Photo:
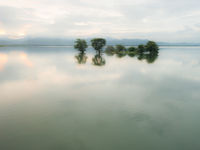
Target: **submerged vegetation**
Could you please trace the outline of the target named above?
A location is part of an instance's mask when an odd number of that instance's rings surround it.
[[[127,55],[130,57],[137,57],[138,60],[145,60],[149,63],[153,63],[157,59],[159,52],[159,48],[155,41],[148,41],[146,45],[138,45],[137,47],[131,46],[132,47],[127,47],[123,45],[115,45],[117,46],[108,45],[105,49],[105,51],[103,51],[103,49],[106,44],[106,40],[102,38],[95,38],[91,40],[91,45],[97,53],[92,59],[93,65],[98,66],[104,66],[106,63],[105,59],[102,56],[103,52],[105,52],[108,56],[112,56],[116,55],[119,58],[125,57]],[[86,41],[82,39],[77,39],[75,42],[74,48],[79,50],[80,52],[76,57],[78,63],[81,64],[85,64],[87,60],[87,57],[85,53],[86,49],[88,46]]]

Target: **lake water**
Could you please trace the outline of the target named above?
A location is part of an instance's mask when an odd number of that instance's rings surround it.
[[[135,57],[121,57],[102,55],[101,65],[94,65],[93,58],[96,52],[91,49],[82,57],[78,57],[78,52],[71,47],[0,47],[0,150],[200,150],[200,96],[200,47],[161,47],[159,56],[154,63],[149,63],[145,60],[140,61]]]

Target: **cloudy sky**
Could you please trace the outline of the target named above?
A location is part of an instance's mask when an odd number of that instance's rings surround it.
[[[98,0],[100,1],[94,0],[0,0],[0,37],[18,38],[29,37],[82,37],[92,37],[96,36],[101,37],[124,38],[132,38],[149,39],[158,41],[175,42],[200,42],[200,0]]]

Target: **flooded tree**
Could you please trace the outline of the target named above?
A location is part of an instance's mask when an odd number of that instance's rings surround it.
[[[153,41],[149,41],[146,45],[145,47],[146,51],[147,52],[148,52],[146,55],[146,59],[148,63],[154,63],[158,56],[159,50],[159,48],[157,44],[155,44],[157,43]]]
[[[137,48],[133,47],[129,47],[128,50],[128,56],[133,57],[137,54]]]
[[[150,41],[146,44],[145,49],[146,51],[152,53],[158,53],[159,49],[158,44],[157,46],[156,42],[152,41]]]
[[[137,49],[138,49],[138,54],[141,54],[145,52],[145,45],[139,45]]]
[[[86,49],[88,46],[86,41],[82,39],[77,39],[75,42],[74,48],[79,50],[79,51],[83,53],[87,50]]]
[[[119,45],[113,46],[107,46],[105,50],[105,52],[108,56],[112,56],[116,54],[117,57],[120,58],[124,57],[127,55],[131,57],[135,57],[136,56],[138,60],[146,60],[147,63],[154,63],[158,57],[159,52],[159,48],[156,42],[152,41],[150,41],[145,45],[138,45],[138,47],[130,46],[132,47],[127,48],[123,45],[117,44]],[[102,38],[95,38],[91,40],[92,47],[96,50],[97,53],[96,54],[92,59],[92,61],[93,65],[98,66],[103,66],[106,64],[106,60],[102,57],[103,53],[103,48],[106,44],[106,40]],[[84,64],[87,62],[87,58],[88,58],[84,52],[88,46],[86,41],[81,39],[77,39],[75,42],[74,48],[78,49],[80,52],[79,54],[75,56],[76,59],[78,64]]]
[[[115,49],[113,46],[107,46],[107,49],[106,47],[105,53],[109,56],[113,56],[114,55],[116,50]]]
[[[120,58],[124,57],[125,55],[126,57],[126,47],[122,45],[116,45],[115,48],[117,57]]]
[[[106,44],[106,40],[102,38],[95,38],[91,40],[92,47],[97,51],[98,51],[100,54],[103,48]]]
[[[117,45],[115,46],[116,52],[125,52],[126,50],[125,46],[121,45]]]
[[[137,50],[137,48],[135,47],[129,47],[128,50],[130,52],[136,52]]]
[[[157,44],[155,44],[157,43],[153,41],[149,41],[146,45],[139,45],[138,48],[138,54],[137,52],[138,58],[137,56],[138,60],[146,60],[148,64],[149,63],[154,63],[158,56],[159,50],[159,48]]]

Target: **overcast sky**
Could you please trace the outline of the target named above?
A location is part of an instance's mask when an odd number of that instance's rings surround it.
[[[200,0],[98,0],[100,1],[94,0],[0,0],[0,37],[18,38],[29,37],[71,37],[75,38],[80,37],[82,38],[87,37],[101,37],[124,38],[132,38],[149,39],[158,41],[175,42],[200,42]]]

